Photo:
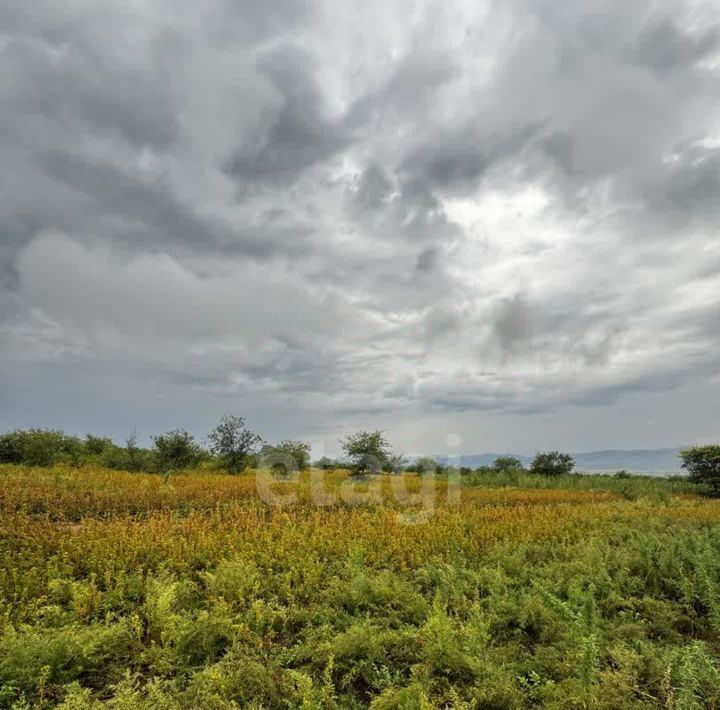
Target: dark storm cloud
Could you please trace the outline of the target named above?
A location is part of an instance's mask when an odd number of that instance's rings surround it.
[[[328,116],[321,87],[314,75],[314,57],[299,47],[291,44],[285,44],[261,53],[257,60],[257,68],[261,75],[267,78],[279,94],[277,112],[268,119],[267,133],[255,144],[245,146],[226,163],[226,170],[241,182],[245,190],[262,183],[281,184],[293,183],[304,170],[328,159],[348,144],[349,138],[341,122]]]
[[[92,198],[93,204],[106,214],[115,214],[126,219],[130,223],[141,223],[155,235],[159,230],[166,239],[195,240],[201,243],[217,241],[211,225],[204,222],[193,215],[189,206],[180,203],[168,188],[158,181],[145,180],[137,176],[132,176],[110,164],[85,160],[80,156],[59,152],[52,152],[39,157],[40,164],[51,177]]]
[[[50,151],[37,156],[36,165],[44,174],[63,186],[71,189],[78,204],[71,209],[55,209],[54,205],[40,205],[34,215],[10,215],[7,227],[7,244],[18,246],[42,229],[60,228],[70,232],[110,236],[130,244],[160,247],[172,250],[176,247],[217,250],[258,259],[267,259],[278,253],[296,256],[308,250],[307,239],[312,227],[305,224],[280,220],[272,215],[258,217],[259,221],[234,224],[198,212],[193,205],[181,200],[165,179],[122,168],[107,162],[90,159],[76,153]]]

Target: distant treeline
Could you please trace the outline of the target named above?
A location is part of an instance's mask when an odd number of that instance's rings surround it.
[[[271,445],[248,428],[243,417],[225,415],[217,427],[210,432],[202,444],[190,433],[182,429],[177,429],[152,437],[151,448],[139,446],[134,432],[120,446],[111,439],[91,434],[81,437],[52,429],[19,429],[0,435],[0,463],[19,464],[44,467],[60,464],[77,466],[95,464],[114,469],[136,472],[165,472],[189,469],[204,465],[239,473],[250,468],[266,467],[284,472],[307,469],[310,465],[310,445],[301,441],[288,439]],[[356,474],[409,472],[441,474],[453,470],[466,474],[487,469],[497,472],[524,470],[522,462],[514,457],[499,456],[491,467],[454,469],[427,456],[411,461],[399,454],[395,454],[381,430],[357,432],[340,441],[345,455],[342,459],[324,457],[314,462],[315,467],[323,469],[346,468]],[[574,461],[570,455],[558,452],[544,452],[536,456],[529,471],[545,475],[570,474],[574,468]]]
[[[258,466],[262,460],[272,468],[303,469],[310,465],[310,446],[304,442],[287,440],[271,445],[247,427],[242,417],[226,416],[208,435],[204,444],[199,443],[192,434],[182,429],[176,429],[152,437],[152,447],[138,446],[136,433],[129,434],[123,445],[116,444],[112,439],[91,434],[81,437],[50,429],[18,429],[0,435],[0,463],[6,463],[45,467],[60,464],[77,466],[95,464],[118,470],[167,473],[206,465],[236,473]]]
[[[127,437],[122,447],[111,439],[91,434],[81,437],[50,429],[18,429],[0,435],[0,463],[45,467],[60,464],[77,466],[94,464],[117,470],[167,473],[205,466],[238,473],[250,468],[269,468],[279,473],[288,473],[308,468],[311,464],[309,443],[297,440],[284,440],[274,444],[269,443],[248,428],[243,417],[226,415],[201,444],[186,430],[176,429],[152,437],[152,448],[138,446],[135,433]],[[381,430],[356,432],[340,441],[345,456],[341,459],[322,458],[314,463],[315,467],[325,469],[346,468],[355,476],[384,472],[390,473],[411,472],[422,474],[441,474],[453,471],[466,475],[473,473],[511,473],[524,471],[546,477],[566,476],[575,472],[575,461],[570,454],[557,451],[538,452],[527,469],[519,459],[509,456],[498,456],[492,465],[475,468],[451,468],[428,456],[410,461],[400,454],[395,453]],[[690,481],[701,484],[714,495],[720,495],[720,445],[692,447],[681,451],[682,467],[688,471]],[[617,471],[616,477],[629,477],[628,471]]]

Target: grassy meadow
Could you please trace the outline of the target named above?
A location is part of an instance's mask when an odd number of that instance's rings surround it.
[[[720,502],[700,497],[683,481],[572,475],[549,479],[527,474],[474,474],[460,478],[414,475],[376,476],[354,483],[344,471],[310,471],[288,480],[253,471],[234,476],[200,470],[171,476],[119,472],[95,466],[36,468],[0,465],[0,708],[124,709],[227,708],[674,708],[720,708]]]

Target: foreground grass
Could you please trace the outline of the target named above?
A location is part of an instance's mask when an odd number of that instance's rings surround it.
[[[689,708],[720,707],[720,503],[694,496],[682,481],[572,477],[565,481],[491,477],[456,480],[385,476],[355,485],[341,472],[304,474],[298,481],[277,481],[265,475],[230,476],[201,472],[162,478],[94,469],[0,467],[0,707],[150,708]]]

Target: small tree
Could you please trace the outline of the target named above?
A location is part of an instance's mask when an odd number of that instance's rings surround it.
[[[492,471],[504,473],[514,471],[524,470],[524,467],[521,461],[515,457],[509,456],[498,456],[492,464]]]
[[[300,470],[304,470],[308,468],[310,461],[310,445],[302,441],[290,440],[285,440],[276,445],[264,445],[260,453],[260,458],[262,463],[267,465],[273,470],[277,472],[290,472],[291,469]]]
[[[531,473],[550,477],[571,474],[575,466],[575,462],[571,455],[555,451],[551,452],[543,452],[537,453],[532,463],[530,470]]]
[[[417,459],[408,469],[420,475],[429,474],[434,474],[439,471],[440,467],[435,459],[429,456],[425,456]]]
[[[382,431],[376,430],[371,432],[363,431],[348,436],[340,442],[346,455],[350,460],[353,475],[362,476],[370,472],[378,473],[389,465],[392,454],[390,444],[384,437]]]
[[[250,457],[255,454],[257,448],[262,442],[262,438],[248,429],[243,417],[227,415],[222,418],[220,423],[208,436],[210,452],[219,457],[226,468],[233,473],[237,473],[246,469],[250,462]]]
[[[178,469],[185,469],[197,464],[201,457],[201,451],[195,442],[193,436],[185,430],[177,429],[158,436],[154,436],[153,439],[158,468],[162,472]]]
[[[128,470],[133,471],[139,471],[141,467],[141,460],[140,451],[137,445],[137,434],[134,429],[128,436],[126,440],[126,449]]]
[[[682,467],[688,471],[690,481],[708,486],[713,495],[720,496],[720,445],[706,445],[687,448],[681,451]]]

